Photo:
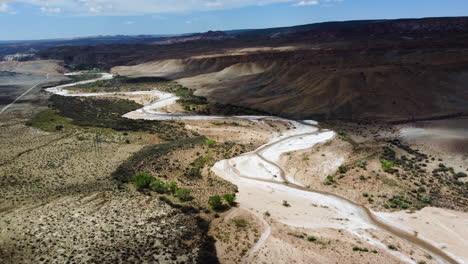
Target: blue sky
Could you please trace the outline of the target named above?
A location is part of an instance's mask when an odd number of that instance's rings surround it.
[[[0,40],[61,38],[98,35],[134,34],[169,34],[218,30],[277,27],[320,22],[365,19],[380,19],[455,16],[468,16],[468,0],[262,0],[258,1],[252,0],[20,0],[0,1]]]

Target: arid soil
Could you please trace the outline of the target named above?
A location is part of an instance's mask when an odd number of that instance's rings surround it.
[[[172,208],[156,198],[148,197],[128,189],[117,189],[111,175],[121,163],[144,146],[140,144],[128,144],[116,140],[121,133],[107,134],[102,137],[102,142],[96,146],[92,139],[78,139],[76,135],[83,135],[69,131],[52,133],[22,125],[23,120],[16,120],[16,125],[10,121],[2,123],[0,148],[2,152],[0,170],[2,176],[1,180],[0,223],[1,228],[0,239],[1,246],[0,259],[2,263],[121,263],[164,260],[172,263],[193,262],[197,259],[199,243],[204,235],[197,227],[195,218]]]
[[[383,124],[325,123],[320,125],[337,132],[313,129],[305,123],[277,120],[245,120],[237,118],[221,118],[208,120],[156,121],[123,119],[121,115],[142,106],[127,100],[143,104],[151,103],[159,98],[122,95],[107,95],[95,98],[56,97],[51,99],[57,108],[36,107],[28,118],[16,116],[14,110],[1,118],[0,159],[1,186],[0,213],[0,261],[7,263],[96,263],[160,262],[171,263],[208,263],[218,261],[212,255],[216,249],[217,259],[223,263],[316,263],[365,262],[398,263],[407,262],[432,263],[438,260],[407,241],[372,226],[361,211],[332,199],[316,200],[319,195],[271,182],[238,179],[228,173],[229,169],[213,166],[217,162],[237,157],[240,162],[233,169],[249,172],[256,171],[258,175],[245,175],[252,178],[261,178],[265,163],[258,159],[258,168],[251,164],[260,157],[241,156],[276,138],[287,138],[295,130],[318,134],[297,137],[274,145],[281,157],[267,149],[261,153],[265,158],[274,159],[289,181],[317,190],[334,193],[379,212],[379,217],[400,227],[412,235],[427,239],[460,261],[465,261],[467,257],[464,252],[466,216],[466,187],[456,173],[465,171],[462,155],[457,167],[434,151],[417,147],[404,132],[404,128]],[[132,176],[139,172],[145,172],[165,182],[173,181],[191,191],[191,201],[181,201],[170,195],[147,190],[134,190]],[[208,197],[238,192],[237,206],[227,211],[216,211],[208,206]],[[83,92],[116,91],[136,91],[138,85],[129,85],[123,80],[118,86],[82,86]],[[160,89],[166,84],[159,81],[156,88],[145,82],[143,90]],[[389,169],[384,169],[383,160],[396,163]],[[162,111],[176,112],[180,105]],[[320,143],[308,148],[308,140]],[[434,221],[431,231],[423,227]],[[252,165],[244,169],[241,164]],[[442,237],[437,235],[448,230]]]

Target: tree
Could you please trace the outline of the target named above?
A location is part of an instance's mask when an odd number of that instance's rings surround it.
[[[187,201],[191,199],[190,192],[191,191],[185,188],[182,188],[175,191],[175,196],[181,200],[182,201]]]
[[[152,176],[145,172],[140,172],[133,177],[133,182],[135,187],[139,190],[145,189],[149,188],[151,183],[153,182],[155,178],[152,177]]]
[[[209,197],[208,204],[215,210],[219,210],[223,208],[222,199],[219,195],[217,195]]]
[[[236,196],[233,194],[225,194],[223,197],[225,201],[226,201],[229,206],[234,206],[235,204]]]

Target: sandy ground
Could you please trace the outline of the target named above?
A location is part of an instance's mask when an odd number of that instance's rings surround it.
[[[261,145],[267,143],[274,134],[281,133],[287,130],[289,126],[283,122],[279,121],[261,120],[263,121],[255,121],[239,119],[219,119],[217,120],[185,120],[186,128],[195,131],[208,137],[209,138],[224,142],[231,141],[246,144]]]
[[[248,257],[247,254],[261,238],[261,234],[265,231],[263,227],[262,219],[259,219],[247,211],[238,208],[234,208],[223,214],[220,218],[216,219],[212,222],[212,226],[210,233],[217,240],[216,245],[217,253],[220,258],[221,263],[241,263],[244,259]],[[231,242],[236,241],[236,244]]]
[[[394,213],[379,213],[378,215],[380,216],[390,223],[398,226],[401,228],[414,233],[419,237],[433,241],[437,241],[437,246],[457,256],[460,262],[467,261],[468,257],[467,247],[468,243],[468,213],[466,213],[430,207],[427,207],[419,211],[412,213],[403,211]]]
[[[0,71],[5,71],[21,73],[27,73],[29,74],[45,76],[46,74],[50,74],[51,77],[62,77],[62,73],[66,70],[61,66],[61,61],[51,60],[40,60],[36,61],[32,61],[22,62],[11,61],[0,62]]]
[[[460,118],[456,119],[418,122],[399,126],[399,136],[406,142],[413,144],[426,151],[441,157],[445,163],[458,170],[464,170],[468,173],[468,118]]]
[[[368,232],[368,230],[359,230],[359,237],[355,234],[339,229],[322,228],[312,229],[293,227],[272,221],[271,219],[267,219],[271,224],[272,234],[264,245],[252,259],[251,263],[414,263],[418,261],[425,261],[425,263],[433,263],[423,252],[402,242],[389,237],[375,230]],[[390,244],[398,246],[399,250],[390,252],[385,249]],[[385,244],[377,245],[370,241],[374,240],[373,236],[385,242]],[[408,257],[403,256],[402,252],[412,256]],[[314,237],[313,241],[308,240],[309,237]],[[362,250],[353,250],[354,246]]]

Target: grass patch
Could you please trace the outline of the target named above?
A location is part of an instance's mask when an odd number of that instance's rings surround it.
[[[60,130],[74,128],[75,126],[71,123],[73,123],[73,119],[62,116],[57,114],[55,110],[48,109],[39,113],[30,120],[27,124],[33,127],[49,132],[55,132]],[[61,126],[63,129],[56,129]]]

